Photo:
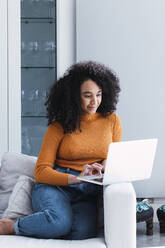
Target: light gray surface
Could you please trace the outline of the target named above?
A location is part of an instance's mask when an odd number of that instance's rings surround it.
[[[153,236],[148,236],[145,234],[146,230],[146,227],[145,222],[140,222],[142,223],[137,223],[137,246],[138,248],[147,247],[155,247],[155,248],[160,246],[161,248],[164,247],[165,247],[165,234],[160,234],[159,231],[159,225],[158,223],[154,223],[154,227],[153,232],[154,230]]]
[[[123,126],[123,140],[129,140],[151,138],[159,137],[158,146],[152,176],[150,180],[139,182],[134,184],[138,197],[165,197],[164,163],[165,131],[164,133],[165,120],[165,111],[164,107],[165,103],[165,85],[164,63],[165,51],[164,47],[165,39],[165,31],[164,27],[165,17],[164,13],[165,7],[165,0],[108,0],[89,0],[77,0],[77,61],[86,60],[94,60],[102,62],[113,68],[119,76],[122,90],[118,107],[118,113],[121,119]]]
[[[0,241],[1,247],[14,248],[39,248],[37,247],[44,248],[88,248],[86,247],[95,248],[108,248],[108,246],[106,246],[104,238],[94,238],[83,240],[70,240],[52,239],[48,239],[30,238],[25,236],[9,235],[1,235],[0,237]]]

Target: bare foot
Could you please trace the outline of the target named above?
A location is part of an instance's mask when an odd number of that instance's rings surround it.
[[[2,218],[4,219],[0,219],[0,235],[7,235],[16,233],[14,231],[14,221],[10,219],[6,218]]]

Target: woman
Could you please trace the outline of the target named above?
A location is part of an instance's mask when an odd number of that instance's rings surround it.
[[[45,134],[34,172],[34,177],[36,182],[32,192],[32,206],[35,213],[20,219],[15,222],[8,219],[2,219],[0,222],[0,234],[10,234],[14,233],[18,235],[32,236],[42,238],[86,239],[96,236],[96,221],[97,217],[96,204],[96,199],[101,186],[80,181],[77,176],[96,174],[100,174],[104,169],[109,143],[120,141],[122,133],[121,123],[119,117],[114,113],[118,100],[118,96],[120,91],[119,80],[110,69],[101,64],[90,61],[88,62],[78,63],[69,68],[62,78],[59,79],[52,87],[46,101],[48,124],[48,128]]]

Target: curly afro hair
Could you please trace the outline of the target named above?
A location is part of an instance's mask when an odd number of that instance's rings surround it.
[[[48,125],[53,123],[54,121],[58,121],[62,126],[64,130],[64,133],[70,133],[74,131],[78,128],[81,131],[80,127],[81,117],[80,87],[83,82],[89,79],[93,80],[102,90],[102,100],[100,105],[96,111],[100,113],[105,117],[115,111],[118,100],[120,89],[119,83],[119,79],[111,69],[102,64],[91,61],[86,61],[77,63],[71,66],[66,72],[58,81],[54,83],[50,89],[45,103],[47,111]]]

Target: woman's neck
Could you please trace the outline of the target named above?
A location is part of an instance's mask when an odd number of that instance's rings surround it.
[[[81,116],[81,120],[86,121],[92,121],[97,119],[100,114],[100,113],[97,112],[93,114],[82,114]]]

